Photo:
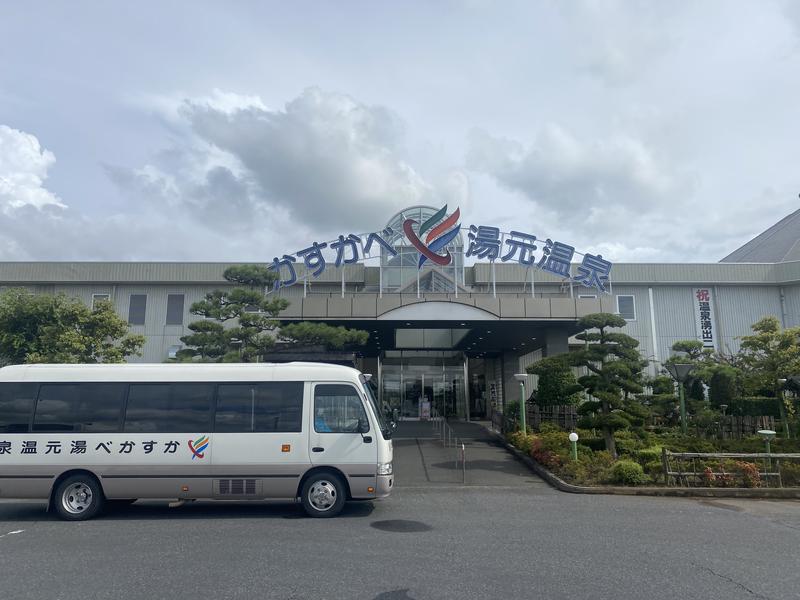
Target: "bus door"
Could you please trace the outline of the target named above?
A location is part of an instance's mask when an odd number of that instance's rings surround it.
[[[365,486],[374,485],[377,461],[377,441],[381,434],[369,420],[361,397],[354,385],[347,383],[318,383],[313,385],[311,434],[309,438],[311,462],[315,465],[330,465],[340,469],[349,476],[362,479]],[[369,475],[373,476],[371,482],[366,480]],[[354,484],[351,478],[351,489]]]

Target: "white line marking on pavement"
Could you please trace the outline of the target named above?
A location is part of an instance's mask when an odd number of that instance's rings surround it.
[[[16,530],[0,535],[0,538],[21,533],[22,533],[26,530]]]

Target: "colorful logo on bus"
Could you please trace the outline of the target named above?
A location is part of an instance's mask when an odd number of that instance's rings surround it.
[[[196,458],[204,459],[204,452],[209,445],[210,441],[207,435],[203,435],[203,436],[194,441],[190,440],[188,442],[188,446],[192,453],[192,461]]]
[[[440,220],[444,218],[447,212],[447,204],[432,216],[420,225],[416,233],[412,227],[418,223],[413,219],[406,219],[403,224],[403,230],[406,237],[409,241],[418,251],[420,255],[418,269],[429,259],[436,264],[443,266],[449,265],[452,261],[452,256],[449,251],[445,249],[444,254],[439,254],[440,249],[444,248],[459,234],[460,228],[458,222],[460,215],[460,208],[455,209],[454,213],[437,225]],[[428,232],[424,242],[420,239]]]

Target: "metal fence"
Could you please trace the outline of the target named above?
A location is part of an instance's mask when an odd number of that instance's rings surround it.
[[[665,484],[669,486],[690,487],[800,487],[800,453],[674,453],[662,448],[662,466]]]
[[[542,423],[550,423],[556,425],[565,430],[574,430],[577,425],[577,407],[573,405],[561,405],[540,407],[535,404],[527,404],[526,409],[526,425],[533,430],[539,430]],[[519,429],[518,419],[507,416],[490,406],[490,417],[492,428],[505,434]]]

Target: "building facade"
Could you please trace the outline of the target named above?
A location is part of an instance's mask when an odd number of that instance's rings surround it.
[[[785,327],[800,326],[800,210],[792,214],[717,264],[615,264],[604,290],[518,262],[480,261],[466,265],[463,239],[458,231],[434,251],[453,254],[449,264],[441,265],[422,260],[419,246],[400,233],[404,218],[420,225],[442,213],[431,207],[412,207],[389,220],[375,265],[338,256],[340,264],[320,270],[312,259],[292,265],[293,283],[267,292],[286,298],[291,303],[281,317],[286,322],[310,320],[368,330],[371,338],[358,354],[359,369],[375,374],[382,400],[406,418],[419,418],[432,406],[464,419],[485,417],[488,406],[519,398],[519,388],[513,376],[543,357],[570,351],[579,317],[596,312],[619,313],[627,322],[624,332],[637,339],[654,375],[677,340],[698,339],[707,347],[730,353],[738,351],[740,337],[751,333],[750,326],[764,316],[775,315]],[[223,277],[224,269],[236,263],[64,262],[0,262],[0,287],[24,287],[35,293],[65,293],[89,304],[109,299],[134,332],[146,335],[146,345],[137,362],[164,362],[182,348],[180,338],[189,333],[188,324],[199,318],[190,313],[190,306],[212,290],[232,287]],[[436,220],[443,225],[453,217],[444,213]],[[424,236],[411,232],[417,243]]]

